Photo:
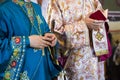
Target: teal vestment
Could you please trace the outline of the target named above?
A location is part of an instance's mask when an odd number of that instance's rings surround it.
[[[59,71],[55,68],[51,60],[50,53],[47,47],[46,49],[45,47],[44,52],[45,53],[44,56],[41,49],[37,50],[33,48],[30,47],[30,42],[28,37],[31,35],[43,35],[48,32],[50,32],[49,28],[41,13],[41,10],[39,5],[31,2],[26,2],[22,1],[22,0],[17,3],[14,2],[10,0],[6,0],[5,2],[1,3],[0,4],[0,80],[1,80],[4,78],[6,80],[50,80],[54,77],[58,75]],[[30,7],[32,6],[33,8]]]

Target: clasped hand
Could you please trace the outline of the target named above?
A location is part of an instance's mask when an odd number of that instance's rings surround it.
[[[89,18],[89,16],[92,14],[90,13],[87,15],[86,16],[84,19],[84,20],[86,23],[88,27],[88,28],[96,30],[100,30],[98,29],[106,22],[108,22],[108,20],[103,21],[105,20],[97,20]],[[108,9],[104,10],[101,10],[102,14],[103,12],[104,17],[106,17],[107,19],[108,15]],[[96,1],[96,6],[98,4]]]
[[[54,47],[56,45],[57,39],[55,35],[51,33],[47,33],[43,36],[37,35],[33,35],[29,36],[30,43],[30,47],[37,48],[38,49],[42,49],[49,46]]]
[[[98,20],[92,19],[88,17],[86,17],[85,19],[86,25],[87,23],[88,28],[96,30],[99,30],[100,26],[101,26],[106,22],[102,20]]]

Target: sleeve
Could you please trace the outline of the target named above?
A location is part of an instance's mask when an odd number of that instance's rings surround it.
[[[101,4],[99,0],[94,0],[94,4],[95,10],[102,10],[103,9]]]
[[[51,30],[59,33],[62,34],[63,32],[62,33],[63,27],[63,19],[61,11],[60,6],[58,3],[53,0],[51,0],[49,3],[48,7],[47,18],[48,20],[47,21],[49,26]]]
[[[9,62],[11,56],[14,55],[15,56],[19,53],[24,49],[27,47],[29,47],[30,44],[28,36],[14,36],[13,37],[14,33],[12,29],[12,25],[11,20],[10,20],[8,15],[6,15],[10,13],[5,14],[7,13],[4,11],[5,10],[0,8],[0,71],[3,67],[1,66],[3,66]]]

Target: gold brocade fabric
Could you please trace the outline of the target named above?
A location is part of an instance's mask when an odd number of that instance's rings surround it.
[[[58,39],[61,47],[60,48],[61,53],[63,53],[68,49],[73,49],[67,54],[71,54],[67,61],[68,61],[66,67],[66,72],[68,79],[69,80],[104,80],[104,62],[98,62],[98,58],[94,56],[90,47],[89,36],[89,31],[87,26],[83,19],[83,17],[92,12],[93,10],[93,6],[91,6],[91,4],[92,3],[98,2],[98,3],[97,7],[95,4],[94,7],[96,9],[101,9],[101,5],[98,0],[51,0],[49,5],[48,8],[48,14],[47,12],[48,18],[47,16],[48,21],[47,21],[52,31],[53,30],[55,32]],[[54,27],[53,24],[53,20],[54,22]],[[92,1],[91,3],[90,2],[91,1]]]

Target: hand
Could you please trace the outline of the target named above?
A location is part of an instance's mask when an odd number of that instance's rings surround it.
[[[87,17],[84,19],[88,27],[88,28],[96,30],[99,30],[100,26],[102,26],[104,22],[105,21],[99,20],[95,20],[88,17]]]
[[[46,33],[45,36],[46,40],[47,38],[50,43],[51,41],[51,45],[49,46],[54,47],[56,45],[57,39],[55,35],[56,34],[50,33]]]
[[[42,49],[49,46],[50,45],[52,44],[46,40],[49,38],[46,39],[46,37],[37,35],[32,35],[30,36],[29,37],[30,43],[30,47],[37,48],[38,49]]]

